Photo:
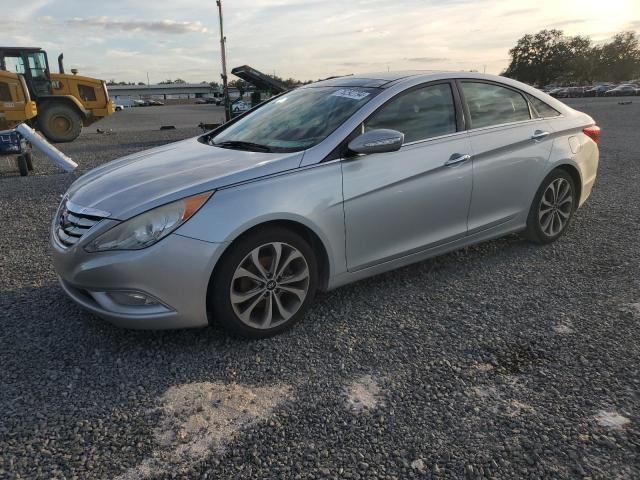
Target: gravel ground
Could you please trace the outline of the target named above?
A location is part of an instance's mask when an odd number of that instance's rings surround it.
[[[0,477],[37,479],[247,478],[561,478],[640,479],[640,241],[640,136],[640,101],[621,107],[614,98],[575,101],[603,126],[600,176],[596,189],[562,240],[545,247],[533,246],[514,236],[483,244],[354,284],[320,296],[304,321],[288,333],[266,341],[238,340],[216,327],[190,331],[134,332],[115,328],[85,312],[67,300],[56,283],[47,248],[48,225],[59,198],[77,174],[62,174],[36,157],[36,175],[22,178],[4,168],[0,174],[0,209],[2,213],[0,279]],[[109,136],[87,135],[62,149],[80,160],[82,171],[121,155],[195,134],[196,129],[165,132],[122,132]]]

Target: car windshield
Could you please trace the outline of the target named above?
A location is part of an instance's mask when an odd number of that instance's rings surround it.
[[[308,87],[287,92],[239,120],[209,141],[211,145],[227,148],[273,152],[291,152],[307,149],[321,142],[380,91],[374,88],[342,87]]]

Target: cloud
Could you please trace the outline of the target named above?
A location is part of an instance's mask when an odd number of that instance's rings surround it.
[[[569,20],[560,21],[553,23],[549,24],[548,26],[549,28],[564,27],[570,25],[579,24],[587,22],[587,20],[585,19],[567,19]]]
[[[619,0],[620,8],[609,9],[604,16],[600,7],[574,8],[580,1],[560,2],[556,0],[398,0],[354,0],[235,0],[224,2],[228,67],[245,64],[286,78],[313,79],[362,71],[432,68],[451,70],[477,70],[495,73],[502,71],[508,62],[508,51],[522,35],[557,26],[569,35],[588,35],[595,41],[609,41],[614,32],[640,29],[640,3],[636,0]],[[128,81],[146,81],[147,71],[152,82],[177,77],[190,81],[219,80],[220,62],[217,9],[214,1],[186,0],[163,2],[156,0],[110,0],[104,3],[81,0],[23,0],[12,7],[10,18],[0,18],[0,30],[3,44],[32,44],[46,48],[52,57],[64,50],[68,66],[90,76]]]
[[[447,58],[435,57],[413,57],[411,58],[405,58],[406,61],[413,62],[426,63],[441,62],[449,60]]]
[[[512,16],[517,16],[528,15],[538,11],[538,9],[534,8],[529,8],[525,9],[511,10],[502,14],[503,17]]]
[[[117,20],[102,16],[103,17],[79,18],[74,18],[67,21],[67,25],[77,27],[101,27],[107,29],[138,32],[147,32],[173,34],[205,33],[209,30],[199,21],[183,21],[163,20],[153,21],[131,20]]]

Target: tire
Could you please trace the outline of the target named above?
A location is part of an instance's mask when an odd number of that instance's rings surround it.
[[[32,153],[30,152],[28,152],[24,154],[28,170],[31,171],[33,171],[34,170],[32,158]]]
[[[50,141],[59,143],[70,142],[74,140],[80,135],[82,128],[82,119],[79,112],[71,106],[63,103],[47,103],[38,114],[38,124],[40,129],[43,133]]]
[[[19,155],[16,160],[20,174],[23,177],[28,175],[28,168],[27,161],[24,154],[23,155]]]
[[[209,287],[208,302],[209,311],[213,313],[213,320],[218,322],[231,332],[244,337],[257,339],[273,336],[290,328],[301,319],[311,303],[316,293],[318,274],[317,261],[312,248],[301,236],[283,227],[266,227],[238,239],[225,253],[215,271]],[[276,257],[276,248],[280,248],[280,255],[274,275],[273,261]],[[262,270],[256,266],[255,257]],[[306,292],[301,297],[300,292]]]
[[[576,188],[572,177],[565,171],[561,169],[555,169],[544,179],[535,196],[529,212],[525,235],[530,241],[540,244],[548,244],[558,239],[565,232],[571,221],[577,207]]]

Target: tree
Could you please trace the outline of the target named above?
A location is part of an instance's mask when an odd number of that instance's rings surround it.
[[[634,32],[624,32],[616,35],[611,42],[600,46],[593,46],[590,38],[582,36],[566,37],[560,30],[543,30],[534,35],[528,34],[519,39],[515,47],[510,50],[511,61],[503,75],[528,83],[543,86],[551,82],[574,83],[587,83],[596,80],[606,80],[618,82],[631,79],[640,73],[640,41]]]
[[[600,74],[606,76],[606,79],[618,82],[631,79],[636,75],[640,73],[640,42],[635,32],[630,31],[617,34],[611,43],[603,45],[601,53],[601,69]]]
[[[238,90],[240,97],[243,97],[248,85],[245,81],[241,79],[236,79],[238,80],[233,80],[228,83],[229,88],[235,88]]]
[[[561,76],[566,67],[566,62],[570,56],[570,48],[561,30],[543,30],[534,35],[528,34],[519,39],[515,47],[510,50],[511,62],[503,75],[525,82],[542,86]]]
[[[592,46],[591,40],[588,37],[578,36],[566,38],[566,42],[568,49],[568,56],[564,74],[568,82],[588,83],[594,80],[599,60],[599,51]]]

